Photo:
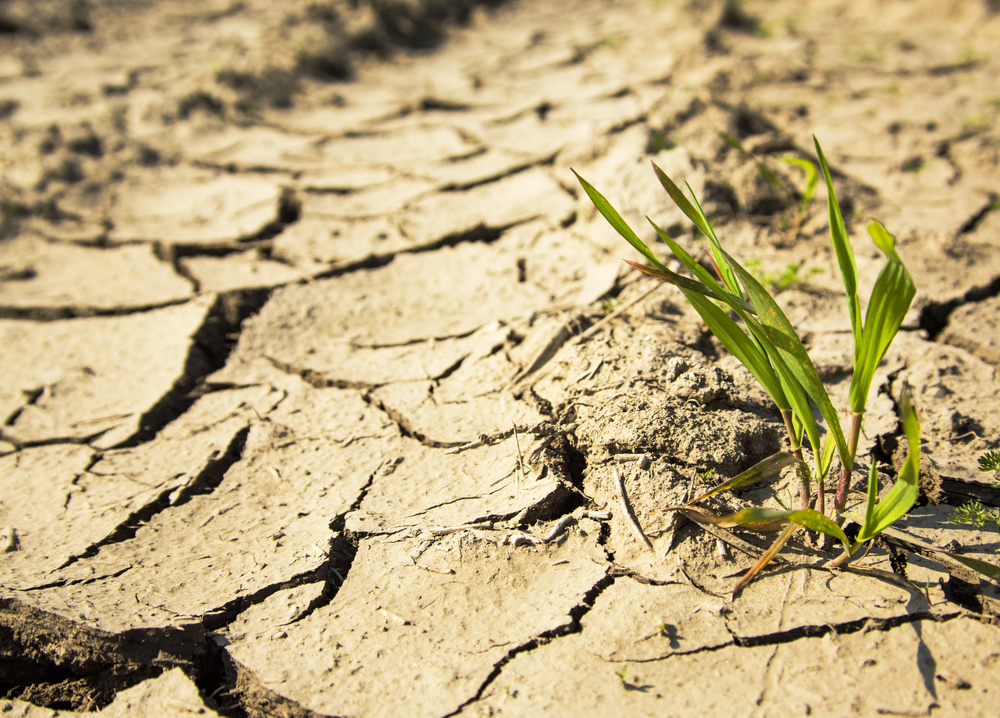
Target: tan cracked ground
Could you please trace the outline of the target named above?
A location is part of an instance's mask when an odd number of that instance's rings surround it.
[[[648,215],[694,251],[693,232],[653,178],[649,159],[694,188],[734,254],[774,277],[797,264],[797,280],[778,295],[840,405],[850,384],[849,325],[820,198],[802,213],[719,134],[726,131],[798,188],[802,177],[775,157],[811,157],[813,133],[824,143],[855,244],[863,297],[881,265],[862,228],[874,216],[895,234],[919,293],[876,378],[862,451],[900,461],[895,395],[909,381],[923,417],[924,471],[940,488],[899,524],[920,540],[996,563],[997,531],[949,525],[952,506],[973,497],[1000,506],[1000,492],[976,469],[981,453],[999,447],[1000,196],[1000,9],[995,1],[637,0],[305,2],[7,0],[0,9],[0,711],[12,715],[444,716],[991,715],[997,711],[1000,589],[910,553],[904,585],[881,573],[830,573],[811,548],[795,544],[735,602],[730,590],[753,559],[665,511],[782,448],[782,423],[752,379],[711,337],[677,291],[627,271],[628,250],[580,191],[571,168],[600,188],[638,231]],[[781,483],[714,500],[716,510],[785,498]],[[639,542],[622,512],[613,474],[617,467],[653,551]],[[892,571],[881,546],[859,565]],[[645,454],[649,470],[614,454]],[[768,540],[743,534],[749,552]]]

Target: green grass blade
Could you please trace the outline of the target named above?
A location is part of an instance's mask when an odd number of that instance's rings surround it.
[[[650,261],[654,267],[665,270],[666,268],[655,255],[628,225],[620,215],[605,198],[589,183],[572,169],[582,187],[598,210],[618,233],[638,251]]]
[[[713,295],[720,300],[728,304],[736,310],[750,313],[754,313],[754,308],[740,296],[733,294],[725,289],[708,270],[703,267],[685,250],[653,221],[646,217],[660,238],[668,247],[677,259],[683,264],[710,289]]]
[[[678,207],[702,232],[707,237],[714,233],[702,215],[695,211],[694,207],[686,197],[681,189],[653,162],[653,169],[658,179],[671,198]]]
[[[871,464],[868,480],[865,510],[865,520],[863,525],[873,525],[875,516],[875,511],[878,501],[878,484],[877,463],[873,460]]]
[[[828,206],[831,237],[846,292],[855,346],[855,364],[857,367],[862,340],[861,312],[857,289],[857,269],[854,255],[839,206],[829,168],[818,140],[814,136],[814,141],[828,191]]]
[[[710,491],[692,500],[689,504],[694,504],[704,499],[725,491],[760,482],[777,474],[785,468],[791,465],[802,462],[790,453],[781,452],[765,459],[737,476],[721,484]]]
[[[795,157],[780,157],[779,159],[785,163],[801,168],[805,174],[806,180],[806,187],[803,193],[800,205],[800,211],[804,212],[815,194],[818,182],[818,174],[814,163],[806,159]]]
[[[680,288],[706,295],[715,297],[714,293],[709,287],[698,281],[673,272],[670,269],[654,267],[625,259],[625,263],[650,276],[660,279]]]
[[[819,444],[819,432],[808,396],[773,346],[765,344],[766,350],[780,382],[784,393],[787,398],[795,419],[804,430],[814,451]]]
[[[712,253],[724,284],[730,292],[738,293],[738,286],[732,273],[718,254],[719,243],[711,225],[701,209],[694,194],[688,184],[688,188],[691,192],[694,204],[686,198],[683,191],[653,162],[654,171],[661,184],[681,211],[696,225],[705,237],[709,240]]]
[[[908,391],[904,390],[901,398],[900,409],[903,426],[907,439],[909,453],[898,474],[895,482],[885,498],[875,506],[873,511],[867,511],[865,522],[857,538],[858,543],[872,539],[892,524],[908,511],[916,500],[919,492],[918,486],[920,453],[920,427],[916,412],[912,406]]]
[[[686,297],[712,332],[723,344],[752,374],[779,409],[786,409],[790,406],[780,382],[766,356],[757,345],[729,316],[713,303],[703,296],[682,289]]]
[[[875,371],[897,333],[916,292],[914,281],[902,263],[894,246],[894,238],[878,222],[872,221],[868,227],[872,238],[889,258],[878,277],[866,313],[862,342],[850,388],[849,401],[852,412],[859,413],[864,410]]]
[[[716,267],[728,289],[735,294],[740,294],[739,284],[730,264],[731,258],[723,250],[720,242],[706,216],[692,188],[687,184],[688,189],[691,194],[693,204],[704,225],[709,229],[707,236]]]
[[[842,541],[845,547],[849,547],[849,542],[841,527],[828,517],[812,509],[803,509],[787,511],[780,511],[757,508],[749,508],[722,518],[724,522],[736,525],[748,526],[771,523],[780,520],[787,520],[811,530],[830,535]]]
[[[839,416],[835,410],[812,362],[790,322],[770,295],[756,279],[733,259],[724,253],[730,264],[738,275],[755,309],[768,343],[772,346],[791,374],[818,407],[835,439],[838,451],[842,458],[848,456],[847,444],[840,423]],[[815,451],[819,446],[818,437],[809,436]],[[807,419],[803,414],[799,420]]]
[[[831,440],[832,433],[828,432],[823,444],[819,465],[819,470],[820,474],[817,480],[824,481],[828,475],[831,467],[834,453],[836,446],[835,442]]]

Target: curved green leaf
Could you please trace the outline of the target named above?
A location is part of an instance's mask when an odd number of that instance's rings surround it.
[[[618,233],[638,251],[650,261],[654,267],[663,270],[667,269],[647,246],[635,233],[601,193],[572,169],[582,187],[598,210]]]
[[[780,160],[788,164],[798,167],[803,170],[806,176],[806,187],[803,193],[800,205],[800,210],[805,211],[814,195],[816,190],[818,177],[817,171],[814,163],[806,159],[795,157],[779,157]]]
[[[846,232],[844,221],[840,210],[828,165],[819,142],[814,135],[814,141],[828,191],[828,206],[831,237],[846,292],[855,346],[855,366],[857,366],[862,340],[861,311],[857,288],[857,270],[853,250]]]
[[[916,412],[912,406],[908,390],[904,390],[900,403],[900,412],[904,430],[907,438],[909,453],[898,474],[895,482],[885,498],[872,508],[872,486],[874,482],[870,477],[869,484],[869,504],[866,508],[865,522],[857,538],[858,544],[870,540],[890,526],[910,509],[917,498],[919,491],[920,427]],[[873,465],[872,473],[876,472]]]
[[[770,295],[756,279],[733,259],[723,251],[724,255],[736,273],[747,292],[751,303],[757,311],[757,317],[769,343],[780,357],[791,374],[817,406],[827,422],[829,430],[833,433],[840,456],[847,461],[848,448],[840,423],[839,416],[835,410],[812,362],[790,322]],[[819,450],[818,436],[809,436],[815,450]],[[804,411],[801,420],[805,420]]]
[[[721,484],[710,491],[694,499],[688,503],[693,504],[722,492],[740,487],[757,483],[777,474],[785,468],[791,465],[802,462],[791,453],[781,452],[765,459],[737,476]]]
[[[869,232],[877,245],[886,253],[888,260],[878,276],[866,313],[861,347],[856,356],[855,369],[850,388],[849,401],[851,410],[857,414],[864,411],[874,373],[898,331],[916,293],[915,285],[894,247],[895,241],[879,222],[873,221],[868,224]]]
[[[787,511],[780,511],[757,508],[749,508],[722,518],[723,521],[736,525],[751,526],[758,524],[765,524],[780,520],[787,520],[811,530],[830,535],[842,541],[845,547],[849,547],[849,542],[841,527],[828,517],[812,509],[803,509]]]

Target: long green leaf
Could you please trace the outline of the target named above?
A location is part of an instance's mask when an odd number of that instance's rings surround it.
[[[803,509],[787,511],[780,511],[757,508],[748,508],[731,515],[722,517],[724,521],[735,525],[750,526],[769,523],[783,519],[787,520],[811,530],[830,535],[842,541],[846,548],[850,545],[846,535],[840,527],[828,517],[812,509]]]
[[[791,408],[797,421],[804,429],[814,453],[819,445],[819,430],[812,412],[812,406],[806,393],[773,345],[765,342],[765,349],[781,383],[782,389],[789,402]],[[763,329],[759,330],[763,333]]]
[[[712,290],[713,294],[720,300],[732,305],[734,301],[739,304],[747,311],[753,312],[753,308],[741,297],[726,290],[711,273],[698,263],[689,253],[667,234],[651,219],[646,217],[660,238],[668,247],[677,259],[683,264],[699,279]]]
[[[814,141],[828,191],[828,206],[831,237],[844,285],[848,303],[855,348],[855,367],[858,362],[862,341],[861,311],[857,288],[857,270],[853,250],[848,237],[827,162],[819,142],[814,135]]]
[[[709,230],[707,237],[712,255],[725,284],[731,292],[738,294],[740,286],[730,265],[731,259],[723,250],[720,242],[705,214],[691,186],[686,184],[691,195],[693,204],[702,222]]]
[[[847,444],[840,423],[839,416],[835,410],[812,362],[790,322],[770,295],[755,278],[727,254],[723,252],[745,288],[751,302],[757,311],[757,316],[769,342],[783,361],[792,375],[820,410],[834,436],[840,456],[845,459],[848,455]],[[809,436],[815,450],[819,450],[818,437]]]
[[[901,399],[900,408],[904,431],[907,438],[909,453],[898,474],[895,482],[885,498],[876,505],[873,510],[866,511],[865,522],[856,538],[859,543],[872,539],[896,521],[911,508],[919,493],[920,427],[916,412],[912,406],[908,390],[904,390]]]
[[[877,462],[873,460],[870,468],[867,487],[867,492],[865,508],[865,520],[863,526],[873,525],[875,518],[875,511],[878,501],[878,483]]]
[[[701,217],[688,200],[681,189],[655,163],[651,163],[658,179],[671,198],[678,207],[702,232],[707,237],[712,233],[712,229],[705,220]]]
[[[694,499],[688,503],[693,504],[722,492],[740,487],[757,483],[777,474],[785,468],[791,465],[802,462],[791,453],[781,452],[767,458],[735,477],[721,484],[710,491]]]
[[[814,163],[806,159],[795,157],[780,157],[778,159],[791,165],[796,166],[803,170],[806,176],[806,187],[803,193],[800,205],[800,211],[805,211],[814,195],[817,187],[818,174]]]
[[[698,281],[676,273],[668,269],[655,267],[643,264],[626,259],[625,262],[641,272],[650,276],[660,279],[680,288],[710,296],[715,296],[710,288]]]
[[[729,291],[734,293],[738,292],[738,286],[732,273],[722,260],[717,250],[719,243],[712,227],[697,201],[693,191],[688,184],[694,204],[686,198],[683,191],[653,162],[654,171],[661,184],[678,207],[699,229],[709,241],[712,252],[723,283]]]
[[[916,292],[914,281],[906,269],[894,247],[894,238],[877,221],[871,221],[867,227],[875,243],[886,253],[888,260],[877,278],[867,310],[864,324],[862,345],[856,359],[849,395],[849,402],[852,412],[859,413],[864,411],[874,374],[885,353],[896,335]]]
[[[779,381],[766,356],[758,347],[729,316],[710,301],[702,296],[682,290],[689,301],[712,332],[723,344],[752,374],[779,409],[789,409],[789,403]]]
[[[832,463],[834,452],[836,446],[835,442],[831,440],[832,433],[828,432],[826,437],[823,442],[823,446],[819,466],[819,474],[818,481],[824,481],[829,473]]]
[[[582,187],[598,210],[619,234],[650,261],[654,267],[663,270],[667,269],[647,246],[635,233],[602,194],[596,190],[593,186],[572,169]]]

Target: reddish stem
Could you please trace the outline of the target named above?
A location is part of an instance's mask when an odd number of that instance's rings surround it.
[[[848,444],[849,457],[842,457],[842,464],[835,501],[835,511],[842,512],[846,503],[854,461],[860,436],[863,412],[852,413],[851,429]]]

